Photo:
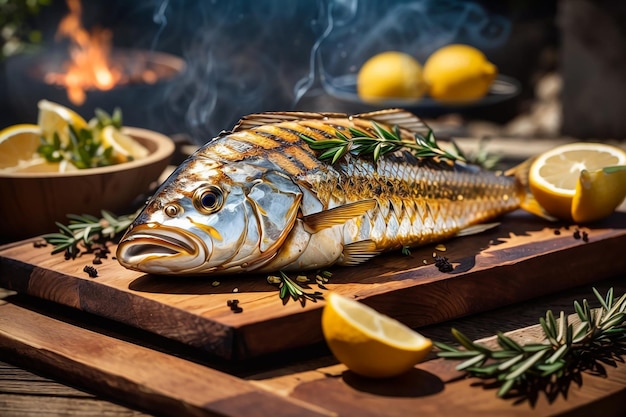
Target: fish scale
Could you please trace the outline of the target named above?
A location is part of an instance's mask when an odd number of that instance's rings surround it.
[[[207,144],[183,163],[157,191],[122,239],[118,247],[117,258],[124,267],[152,273],[179,274],[218,274],[315,269],[334,265],[356,265],[382,252],[446,239],[475,224],[487,221],[519,207],[525,193],[516,178],[489,172],[472,165],[435,157],[416,157],[408,151],[400,150],[381,156],[375,163],[371,157],[346,154],[334,164],[320,160],[317,153],[302,139],[303,135],[315,141],[338,139],[338,130],[347,138],[353,137],[352,127],[373,136],[378,133],[374,123],[390,132],[395,125],[402,141],[415,143],[415,134],[425,135],[427,127],[412,114],[397,109],[352,116],[312,113],[269,113],[247,116],[230,132],[225,132]]]

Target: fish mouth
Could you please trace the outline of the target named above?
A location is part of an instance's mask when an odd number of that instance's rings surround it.
[[[127,268],[149,273],[168,273],[184,271],[191,273],[205,263],[209,253],[205,243],[201,241],[194,235],[182,229],[152,224],[146,224],[136,226],[127,232],[118,245],[116,256],[121,265]]]

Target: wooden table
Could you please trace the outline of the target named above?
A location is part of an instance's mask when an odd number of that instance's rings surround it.
[[[478,380],[461,378],[445,366],[452,363],[433,358],[418,366],[416,372],[407,376],[410,384],[403,384],[403,390],[395,391],[380,384],[355,377],[338,364],[324,346],[316,346],[301,352],[293,352],[231,368],[230,372],[257,387],[262,391],[322,406],[319,415],[332,415],[322,408],[328,400],[341,415],[366,415],[357,404],[387,404],[391,407],[405,407],[407,402],[416,401],[425,409],[432,409],[436,415],[457,415],[462,412],[471,415],[592,415],[615,416],[626,415],[622,400],[626,394],[626,366],[619,362],[616,367],[606,366],[610,376],[606,378],[583,374],[581,387],[571,384],[566,398],[559,396],[550,403],[542,393],[533,406],[528,400],[517,404],[515,399],[499,400],[493,390],[474,386]],[[86,381],[75,380],[71,375],[65,377],[44,365],[0,350],[0,416],[50,415],[81,416],[98,415],[121,416],[158,415],[159,408],[149,404],[142,404],[130,393],[124,396]],[[422,328],[421,333],[435,340],[452,342],[449,331],[451,327],[456,327],[474,339],[488,338],[498,331],[513,331],[522,334],[533,334],[539,317],[544,315],[546,310],[573,312],[572,300],[593,299],[590,284],[567,291],[460,319]],[[28,320],[45,320],[51,318],[122,341],[150,346],[154,350],[201,363],[206,361],[199,353],[158,337],[152,337],[116,323],[26,296],[9,294],[4,301],[35,315]],[[612,286],[618,294],[626,293],[626,274],[594,284],[602,293]],[[445,394],[455,384],[454,390],[463,394],[455,403],[448,403]],[[269,404],[267,409],[240,415],[277,415]],[[445,385],[432,372],[449,377]],[[380,408],[367,415],[386,415]],[[239,415],[233,405],[228,415]],[[334,397],[332,389],[342,393],[343,397]],[[172,415],[183,415],[179,408]]]

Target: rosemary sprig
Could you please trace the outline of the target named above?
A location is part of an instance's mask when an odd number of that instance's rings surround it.
[[[75,258],[79,253],[82,245],[88,252],[95,243],[114,239],[129,227],[139,211],[130,215],[116,216],[107,211],[103,210],[101,218],[86,214],[82,215],[68,214],[69,222],[66,226],[58,221],[56,224],[59,228],[59,232],[55,233],[46,234],[41,237],[53,246],[52,254],[65,251],[67,258]]]
[[[311,291],[308,287],[304,288],[294,281],[281,271],[279,271],[280,275],[279,277],[273,276],[267,276],[267,282],[274,285],[278,285],[279,291],[279,297],[283,300],[283,304],[286,304],[291,298],[294,301],[298,301],[304,306],[307,300],[314,302],[324,299],[323,294],[319,291]]]
[[[404,148],[410,150],[417,158],[432,157],[437,157],[453,161],[466,161],[461,152],[453,153],[440,148],[435,138],[433,131],[429,128],[426,136],[416,133],[414,142],[403,140],[398,126],[396,124],[388,130],[384,128],[376,122],[372,122],[373,132],[366,132],[362,130],[350,127],[348,129],[350,136],[338,129],[334,130],[337,138],[318,140],[303,134],[299,136],[313,149],[322,153],[317,157],[321,160],[329,160],[334,164],[348,153],[357,156],[371,155],[375,164],[382,155]]]
[[[499,387],[498,396],[503,397],[514,388],[520,388],[532,381],[541,380],[555,383],[561,378],[581,370],[583,361],[588,360],[594,354],[610,348],[613,352],[626,350],[626,294],[615,301],[612,287],[604,298],[594,287],[593,291],[602,306],[597,309],[591,309],[587,300],[573,302],[579,323],[575,324],[569,323],[566,314],[561,311],[558,321],[550,310],[539,321],[545,337],[545,342],[521,345],[502,333],[497,333],[497,342],[501,349],[492,349],[472,341],[465,335],[453,328],[452,333],[463,349],[439,342],[433,342],[442,351],[437,354],[441,358],[464,360],[455,368],[475,377],[494,380]]]

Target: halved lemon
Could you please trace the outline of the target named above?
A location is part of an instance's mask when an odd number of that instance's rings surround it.
[[[580,175],[576,188],[576,192],[573,199],[571,212],[573,220],[578,223],[584,223],[596,221],[606,217],[613,213],[618,206],[623,202],[626,197],[626,166],[614,166],[592,171],[583,170]]]
[[[38,124],[46,140],[51,141],[55,132],[57,132],[62,143],[68,143],[69,139],[69,131],[68,126],[72,126],[77,130],[88,128],[88,124],[86,120],[74,111],[62,105],[46,100],[40,100],[38,103],[39,114],[38,115]]]
[[[398,321],[382,314],[364,304],[332,292],[328,296],[322,314],[322,328],[325,339],[334,356],[355,373],[366,377],[381,378],[397,376],[410,370],[429,353],[432,347],[431,341]]]
[[[531,166],[529,174],[529,184],[531,191],[539,204],[552,215],[564,220],[572,220],[572,205],[582,170],[597,171],[609,166],[626,165],[626,152],[614,146],[598,143],[586,143],[580,142],[563,145],[550,150],[538,156]]]
[[[101,140],[104,147],[112,147],[114,157],[117,163],[129,161],[130,160],[143,158],[147,156],[149,152],[148,149],[131,137],[118,130],[115,126],[109,125],[104,128],[101,133]]]
[[[0,131],[0,169],[6,169],[18,166],[21,161],[29,161],[37,155],[37,149],[41,143],[40,139],[41,133],[39,126],[32,124],[18,124],[6,128]]]

